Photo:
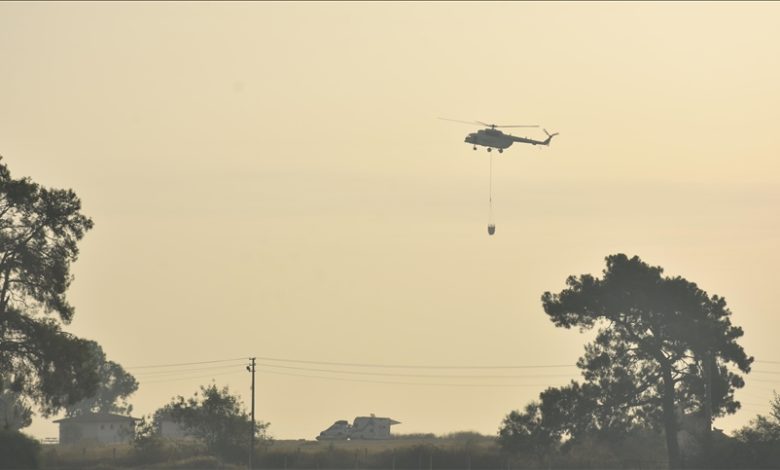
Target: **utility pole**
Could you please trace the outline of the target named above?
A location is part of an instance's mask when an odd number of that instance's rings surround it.
[[[251,437],[250,444],[249,463],[248,468],[251,470],[253,467],[253,459],[255,440],[256,429],[255,418],[255,365],[256,357],[250,358],[251,362],[252,363],[245,368],[252,374],[251,383]]]

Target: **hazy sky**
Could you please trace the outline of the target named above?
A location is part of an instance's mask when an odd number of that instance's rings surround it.
[[[134,373],[142,384],[131,400],[139,417],[213,379],[249,399],[249,377],[242,362],[160,368],[138,366],[210,361],[254,356],[313,361],[416,365],[573,365],[591,335],[555,328],[541,309],[541,293],[561,290],[569,274],[600,273],[609,253],[635,254],[726,298],[745,335],[740,344],[760,361],[780,361],[776,289],[780,234],[780,33],[779,3],[351,3],[20,3],[0,2],[0,152],[15,177],[28,176],[45,186],[74,188],[96,225],[83,241],[70,296],[77,313],[67,331],[98,341],[110,357]],[[578,376],[575,368],[503,371],[348,369],[371,373],[442,375],[531,375],[517,379],[352,375],[261,366],[257,376],[257,415],[277,438],[313,438],[334,421],[372,413],[400,420],[396,433],[474,430],[493,435],[507,412],[523,406],[548,385],[558,385]],[[517,145],[493,159],[496,236],[486,235],[489,155],[462,142],[476,127],[438,120],[438,116],[512,124],[539,124],[560,134],[548,148]],[[758,363],[738,396],[745,409],[714,424],[730,431],[767,409],[772,387],[780,388],[780,364]],[[56,436],[56,425],[38,418],[28,431],[39,437]],[[307,369],[335,367],[278,363]],[[544,138],[539,128],[521,134]]]

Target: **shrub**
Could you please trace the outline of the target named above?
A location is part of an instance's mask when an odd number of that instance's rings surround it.
[[[189,435],[204,443],[209,452],[229,462],[243,462],[249,451],[249,434],[252,429],[251,419],[244,409],[243,404],[237,396],[231,394],[228,387],[220,388],[212,384],[208,386],[201,386],[200,391],[190,398],[176,397],[173,401],[156,412],[156,416],[166,416],[183,426]],[[255,423],[255,436],[258,441],[264,441],[268,423]]]
[[[41,445],[38,441],[22,433],[15,431],[0,430],[0,469],[34,469],[39,468],[40,464]]]
[[[197,456],[195,457],[188,458],[165,464],[165,469],[176,469],[189,470],[193,469],[206,470],[217,469],[236,468],[238,467],[229,467],[222,463],[218,458],[211,456]]]

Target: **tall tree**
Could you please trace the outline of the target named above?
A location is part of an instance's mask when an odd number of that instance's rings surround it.
[[[3,381],[0,389],[10,389],[36,402],[46,416],[95,392],[98,382],[97,363],[90,351],[90,343],[62,331],[61,324],[70,323],[75,310],[67,301],[66,292],[72,281],[70,266],[78,257],[78,242],[93,225],[89,218],[81,214],[81,202],[72,190],[44,188],[27,178],[13,179],[5,163],[0,160],[0,377]]]
[[[91,351],[99,365],[98,369],[99,381],[98,388],[93,396],[84,399],[72,405],[66,406],[66,415],[70,417],[91,412],[100,412],[126,414],[132,413],[132,407],[126,399],[138,389],[138,381],[118,363],[108,360],[100,345],[95,342],[90,342]]]
[[[678,426],[677,411],[704,413],[706,380],[705,371],[710,370],[711,416],[718,416],[737,411],[739,404],[734,398],[734,391],[745,384],[739,372],[748,373],[753,359],[747,356],[736,340],[743,335],[742,329],[731,325],[729,311],[723,298],[709,295],[695,284],[680,277],[664,277],[662,268],[650,266],[637,257],[629,258],[623,253],[606,257],[606,268],[601,279],[588,274],[569,277],[566,282],[568,287],[556,295],[547,291],[542,297],[544,310],[556,326],[567,328],[575,326],[583,330],[598,328],[596,339],[586,347],[586,353],[578,364],[584,371],[585,380],[608,392],[601,394],[603,400],[608,400],[609,408],[629,419],[660,420],[665,432],[670,468],[679,468],[681,463],[677,437]]]

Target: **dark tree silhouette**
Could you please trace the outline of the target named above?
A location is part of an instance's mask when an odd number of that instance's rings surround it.
[[[230,393],[229,387],[218,388],[214,383],[207,386],[201,386],[199,391],[187,399],[181,396],[175,397],[172,401],[155,412],[154,421],[158,423],[167,418],[177,423],[190,435],[203,441],[210,451],[228,460],[239,461],[245,457],[249,447],[249,436],[252,429],[252,422],[239,397]],[[265,439],[268,423],[255,422],[255,438]]]
[[[769,416],[757,415],[751,422],[734,433],[734,437],[749,450],[741,454],[742,461],[738,463],[746,468],[777,468],[780,464],[780,395],[775,391],[770,404],[771,408]]]
[[[554,388],[549,388],[540,394],[541,402],[539,406],[546,428],[554,430],[560,434],[568,434],[575,442],[584,437],[601,437],[610,441],[619,440],[620,436],[636,424],[632,418],[620,408],[612,405],[609,395],[597,385],[590,383],[579,384],[573,381],[570,385]]]
[[[532,454],[538,459],[541,466],[545,466],[545,457],[560,443],[561,433],[555,429],[548,427],[540,407],[540,403],[532,402],[525,406],[524,412],[513,411],[505,418],[499,431],[498,441],[503,449],[514,452],[526,452]]]
[[[127,414],[132,413],[132,407],[126,399],[138,389],[138,383],[134,376],[125,371],[123,367],[117,363],[108,360],[100,345],[95,342],[90,342],[91,350],[98,364],[99,384],[95,394],[76,403],[66,407],[66,415],[70,417],[91,412],[101,412]]]
[[[681,463],[677,438],[678,424],[676,411],[705,414],[705,372],[709,366],[711,378],[712,417],[735,412],[740,406],[734,399],[734,391],[745,384],[738,372],[749,372],[752,361],[736,341],[743,333],[742,329],[731,325],[729,311],[723,298],[709,295],[694,284],[680,277],[664,277],[662,268],[650,266],[635,257],[619,254],[606,257],[607,266],[601,279],[585,274],[578,277],[570,276],[566,282],[568,287],[556,295],[547,291],[542,297],[544,309],[555,325],[567,328],[578,327],[582,330],[599,328],[595,341],[587,345],[585,355],[578,361],[587,382],[596,388],[589,391],[602,409],[601,415],[591,414],[591,419],[602,419],[601,426],[609,426],[608,419],[616,419],[621,426],[635,420],[661,422],[665,432],[670,468],[679,468]]]
[[[81,202],[72,190],[44,188],[27,178],[13,179],[5,163],[0,162],[0,390],[10,390],[37,402],[45,416],[94,393],[98,382],[97,365],[87,341],[75,337],[62,331],[60,325],[71,321],[75,311],[65,297],[72,278],[69,267],[78,255],[77,243],[92,226],[92,221],[80,213]]]
[[[0,430],[13,431],[17,431],[30,425],[32,421],[32,409],[25,403],[20,395],[9,390],[5,390],[0,393]]]

